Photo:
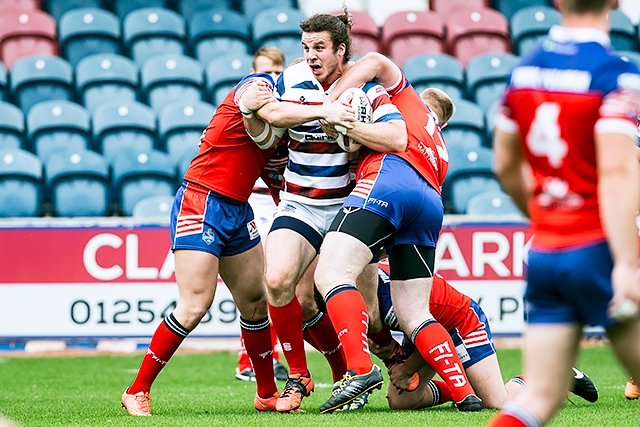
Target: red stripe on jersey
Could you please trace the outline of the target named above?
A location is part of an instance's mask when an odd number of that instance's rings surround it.
[[[348,186],[335,189],[325,189],[309,187],[305,187],[293,184],[289,182],[285,182],[284,187],[285,192],[314,199],[334,199],[347,197],[353,189],[355,183],[352,181]]]

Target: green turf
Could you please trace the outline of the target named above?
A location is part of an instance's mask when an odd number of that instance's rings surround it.
[[[317,408],[329,397],[331,379],[328,366],[320,354],[309,354],[310,367],[317,383],[316,392],[302,402],[305,413],[292,414],[258,413],[252,406],[255,384],[234,379],[236,354],[224,353],[179,354],[174,357],[158,378],[151,392],[154,416],[150,418],[129,417],[119,403],[121,393],[133,379],[142,356],[97,356],[36,358],[26,357],[0,357],[0,413],[25,427],[50,426],[272,426],[395,426],[425,425],[437,427],[456,426],[483,426],[495,411],[467,414],[458,413],[448,404],[425,410],[392,412],[388,410],[384,392],[376,392],[370,398],[370,402],[363,410],[320,415]],[[622,394],[627,378],[606,346],[583,349],[579,365],[596,383],[600,391],[600,400],[593,405],[577,397],[572,398],[576,405],[567,402],[550,426],[638,426],[638,401],[627,401]],[[500,350],[498,354],[505,379],[521,372],[520,350]]]

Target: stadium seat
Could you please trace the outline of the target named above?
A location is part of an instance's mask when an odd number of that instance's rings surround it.
[[[490,148],[493,146],[493,136],[495,125],[495,119],[500,107],[502,99],[498,99],[491,104],[485,111],[485,121],[486,137],[484,145]]]
[[[42,177],[42,163],[38,157],[28,151],[15,148],[0,149],[0,217],[33,217],[39,215],[43,198]]]
[[[194,147],[190,146],[178,159],[176,163],[178,183],[181,183],[185,173],[190,165],[192,158],[198,153],[199,147]]]
[[[24,113],[16,106],[8,102],[0,101],[0,149],[9,148],[26,149],[26,138],[24,118]]]
[[[444,91],[455,100],[463,97],[465,88],[464,75],[463,67],[457,59],[447,54],[433,53],[435,54],[421,54],[409,57],[403,65],[402,69],[407,78],[412,85],[419,93],[427,87],[435,87]]]
[[[131,12],[146,8],[158,8],[169,9],[173,0],[115,0],[110,2],[116,15],[118,16],[120,20],[124,20]]]
[[[615,50],[628,51],[636,51],[638,48],[638,34],[636,28],[630,19],[626,14],[619,10],[615,9],[610,11],[610,37],[612,46]]]
[[[0,60],[0,101],[7,101],[8,99],[8,76],[6,68],[2,62]]]
[[[334,12],[342,9],[344,4],[350,12],[357,11],[367,11],[368,0],[324,0],[320,1],[316,0],[298,0],[297,2],[300,10],[307,16],[311,16],[318,13],[334,13]]]
[[[77,8],[103,8],[104,4],[102,0],[43,0],[43,10],[52,15],[56,22],[59,22],[64,13]]]
[[[494,52],[511,52],[510,41],[507,19],[499,12],[486,8],[464,8],[451,13],[444,22],[447,29],[447,40],[449,48],[449,53],[456,57],[465,66],[472,57],[485,53]]]
[[[407,59],[411,56],[423,53],[442,53],[446,52],[444,28],[444,23],[441,17],[433,12],[421,11],[410,11],[408,12],[398,12],[388,17],[382,28],[382,43],[388,56],[401,67]]]
[[[482,8],[490,6],[488,0],[430,0],[430,9],[444,18],[448,17],[452,13],[462,8],[470,7],[473,8]]]
[[[127,148],[139,150],[150,150],[155,147],[156,131],[156,115],[150,107],[135,101],[111,101],[98,105],[92,113],[93,137],[95,150],[104,154],[109,161],[119,152]]]
[[[123,38],[125,49],[129,56],[139,65],[149,58],[157,54],[185,54],[186,27],[184,19],[174,11],[160,8],[142,8],[129,13],[123,21]]]
[[[141,200],[150,196],[163,196],[172,197],[175,193],[176,187],[175,164],[167,154],[154,150],[144,150],[140,151],[124,150],[114,156],[111,162],[112,178],[115,200],[119,204],[124,215],[131,216],[135,205]]]
[[[190,20],[194,15],[200,12],[215,9],[219,11],[230,10],[234,10],[236,5],[236,0],[217,0],[212,4],[212,0],[177,0],[177,10],[186,20]]]
[[[640,3],[636,0],[619,0],[619,10],[623,12],[637,25],[640,23]]]
[[[640,52],[630,51],[616,51],[615,53],[620,56],[623,60],[626,60],[636,64],[637,67],[640,68]]]
[[[448,212],[462,214],[466,213],[467,204],[472,197],[480,192],[492,190],[499,190],[500,186],[492,170],[493,156],[491,149],[483,147],[448,146],[449,160],[449,169],[443,187],[443,201]]]
[[[510,20],[510,29],[514,53],[522,56],[528,52],[537,45],[542,38],[547,35],[548,31],[553,25],[560,24],[562,18],[560,12],[548,6],[533,6],[521,9],[514,14]]]
[[[360,57],[369,52],[383,52],[383,47],[381,44],[381,40],[380,29],[371,16],[367,12],[361,11],[350,11],[354,22],[350,32],[352,40],[352,51],[354,59]],[[333,14],[341,14],[343,11],[339,11]]]
[[[138,218],[152,218],[169,220],[170,218],[174,197],[162,195],[160,196],[154,196],[146,197],[137,202],[133,208],[132,216]]]
[[[73,100],[73,70],[70,64],[62,58],[53,56],[29,56],[20,59],[14,64],[11,75],[10,96],[14,103],[26,113],[31,107],[39,102],[51,100]]]
[[[147,103],[158,113],[165,105],[177,102],[196,102],[202,100],[204,84],[203,66],[195,59],[182,55],[166,54],[168,55],[157,55],[147,60],[140,68],[141,91]]]
[[[272,8],[296,8],[296,0],[239,0],[240,6],[240,10],[245,16],[248,22],[252,22],[255,16],[262,11]]]
[[[205,66],[210,61],[218,56],[228,53],[252,53],[250,32],[249,25],[244,16],[234,11],[221,9],[223,10],[210,10],[194,14],[189,20],[188,29],[189,52]]]
[[[123,56],[112,54],[97,54],[82,59],[76,67],[76,90],[77,98],[89,111],[93,111],[97,105],[110,100],[131,101],[138,101],[138,92],[139,78],[137,65],[130,59]]]
[[[553,7],[553,0],[491,0],[492,6],[493,8],[503,14],[509,21],[520,10],[530,7],[535,6],[546,6]]]
[[[424,12],[429,10],[428,0],[406,0],[395,2],[391,2],[387,0],[368,0],[367,5],[367,11],[378,27],[382,27],[389,18],[393,15],[402,12]]]
[[[27,124],[27,133],[30,150],[43,160],[50,154],[57,150],[67,148],[74,150],[87,150],[91,148],[90,114],[84,107],[69,101],[55,100],[38,103],[29,111],[26,118]]]
[[[466,213],[470,215],[504,215],[517,216],[524,219],[524,216],[510,196],[500,190],[493,190],[491,191],[486,191],[473,196],[469,201],[466,208]]]
[[[92,54],[106,53],[121,54],[121,33],[120,22],[114,14],[105,10],[92,8],[82,8],[68,11],[62,17],[59,22],[59,39],[62,55],[74,66],[83,58]]]
[[[110,193],[109,170],[107,161],[103,156],[92,151],[80,149],[78,150],[69,149],[55,151],[44,161],[45,187],[54,212],[57,216],[68,217],[104,216],[109,213],[111,200]]]
[[[254,17],[251,23],[254,50],[260,47],[272,45],[277,47],[285,54],[285,63],[287,64],[299,57],[303,56],[303,51],[301,43],[301,36],[300,21],[307,19],[299,10],[285,7],[275,7],[268,9],[259,11]]]
[[[158,119],[158,127],[159,139],[161,148],[169,154],[171,158],[176,159],[180,158],[183,153],[193,148],[197,149],[202,131],[206,128],[216,110],[212,105],[203,102],[187,103],[176,103],[166,106],[160,113]]]
[[[39,0],[0,0],[0,13],[5,10],[9,9],[28,10],[37,10],[41,9],[41,5]]]
[[[516,65],[520,57],[507,53],[487,53],[472,58],[468,63],[466,69],[467,92],[469,96],[469,99],[477,103],[483,111],[487,109],[492,102],[501,97],[506,86],[508,76],[515,65]]]
[[[0,12],[0,58],[7,68],[11,69],[16,61],[21,58],[32,55],[58,55],[58,47],[56,22],[51,15],[39,10],[30,11],[10,9]]]
[[[227,54],[210,61],[205,68],[206,92],[206,99],[216,107],[222,102],[229,92],[243,77],[249,73],[252,66],[252,56],[245,53],[237,53],[232,54]]]
[[[442,131],[443,136],[448,147],[458,146],[465,147],[469,149],[480,147],[484,145],[485,135],[484,114],[478,105],[472,102],[462,99],[454,100],[455,111],[446,126]]]

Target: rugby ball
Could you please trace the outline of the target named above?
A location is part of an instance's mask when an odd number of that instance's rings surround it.
[[[372,106],[365,92],[360,88],[351,88],[344,91],[337,100],[349,103],[355,111],[356,120],[365,123],[372,123]],[[343,150],[349,152],[354,152],[361,148],[361,144],[353,140],[346,136],[347,129],[339,125],[334,126],[339,133],[337,140],[336,141]]]

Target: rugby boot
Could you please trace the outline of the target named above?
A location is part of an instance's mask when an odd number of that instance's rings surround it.
[[[365,393],[369,393],[376,389],[381,389],[383,378],[380,369],[377,365],[373,365],[371,371],[365,374],[358,375],[352,370],[348,370],[340,381],[338,387],[334,389],[331,396],[320,408],[320,413],[330,413],[351,404],[357,398],[361,396]]]
[[[624,389],[624,394],[627,399],[632,400],[638,399],[640,396],[640,391],[637,384],[635,382],[632,376],[630,378]]]
[[[571,392],[581,397],[589,402],[593,403],[598,400],[598,391],[595,385],[589,377],[583,372],[574,367],[573,366],[574,378]]]
[[[150,403],[149,403],[151,399],[148,392],[141,391],[137,393],[133,394],[127,394],[128,388],[123,394],[121,402],[122,403],[122,407],[126,409],[131,416],[151,416]]]
[[[383,362],[387,368],[388,368],[396,364],[404,363],[407,360],[408,356],[402,347],[398,342],[394,340],[395,347],[392,353],[386,358],[382,359]]]
[[[300,408],[302,397],[308,397],[315,387],[313,379],[309,376],[303,376],[299,374],[292,374],[289,377],[282,393],[276,403],[276,410],[279,412],[295,412]]]
[[[368,403],[368,399],[369,393],[364,393],[358,397],[351,402],[336,410],[336,411],[351,410],[355,410],[359,409],[363,407]],[[337,381],[333,384],[332,393],[337,390],[340,386],[340,381]]]
[[[261,411],[276,411],[276,404],[277,400],[280,396],[280,392],[276,392],[273,396],[266,398],[261,397],[256,393],[254,400],[254,406],[256,410]]]
[[[468,394],[462,401],[458,402],[454,402],[454,406],[461,412],[477,412],[482,410],[482,401],[474,394]]]

